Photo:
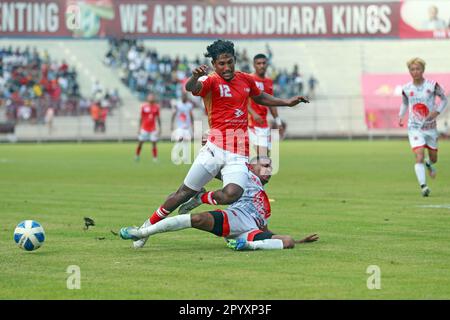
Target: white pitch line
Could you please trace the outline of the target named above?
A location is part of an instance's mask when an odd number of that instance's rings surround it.
[[[436,205],[420,205],[416,207],[427,208],[439,208],[450,209],[450,204],[445,204],[439,205],[440,204]]]

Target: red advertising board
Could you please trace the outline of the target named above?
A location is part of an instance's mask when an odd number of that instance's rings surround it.
[[[366,124],[369,129],[383,129],[398,128],[398,115],[402,101],[402,86],[412,80],[408,74],[364,74],[361,79],[365,113]],[[425,77],[436,81],[446,90],[450,89],[450,74],[431,74],[425,74]]]
[[[334,2],[286,3],[274,1],[261,3],[231,2],[227,0],[189,0],[185,1],[161,0],[31,0],[24,1],[6,0],[0,2],[0,36],[17,37],[73,37],[78,38],[121,37],[158,38],[228,38],[232,39],[285,38],[397,38],[450,38],[450,1],[446,0],[420,0],[357,2]]]
[[[400,2],[384,2],[362,3],[358,2],[310,3],[284,3],[278,2],[258,4],[238,3],[231,3],[226,0],[206,1],[164,1],[70,0],[18,1],[7,0],[0,2],[0,36],[9,36],[80,37],[84,38],[113,36],[117,37],[192,38],[242,38],[246,39],[269,38],[309,38],[396,37],[398,33]]]

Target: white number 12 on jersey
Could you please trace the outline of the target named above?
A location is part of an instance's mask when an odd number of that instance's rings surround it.
[[[231,92],[231,91],[228,85],[224,84],[220,84],[219,86],[220,92],[220,96],[223,97],[232,97]]]

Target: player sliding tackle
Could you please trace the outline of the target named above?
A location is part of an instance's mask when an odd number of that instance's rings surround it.
[[[153,225],[139,228],[133,227],[125,227],[120,230],[121,239],[139,240],[160,233],[191,228],[206,231],[225,238],[230,248],[237,250],[280,249],[293,248],[296,243],[305,243],[317,241],[319,238],[315,233],[301,240],[295,240],[287,235],[277,235],[268,230],[268,220],[271,215],[271,207],[263,186],[269,182],[272,170],[270,157],[257,157],[252,160],[246,173],[247,180],[244,192],[241,198],[224,210],[217,210],[195,214],[180,215],[168,218]]]
[[[253,78],[249,75],[235,70],[235,54],[234,45],[231,41],[217,40],[208,47],[205,56],[211,58],[214,70],[212,74],[207,75],[207,66],[203,65],[196,68],[186,84],[186,90],[197,96],[202,96],[208,117],[210,129],[207,143],[201,150],[191,167],[183,183],[176,192],[170,195],[165,201],[142,226],[144,228],[156,223],[165,218],[183,203],[199,193],[205,185],[221,172],[223,182],[223,188],[214,192],[202,193],[195,198],[203,203],[224,205],[233,203],[240,198],[243,193],[247,181],[248,143],[248,98],[252,99],[259,104],[269,106],[294,106],[302,102],[309,102],[304,96],[298,96],[287,99],[277,98],[263,92],[257,87]],[[144,238],[133,243],[135,248],[141,248],[145,243],[146,239]]]

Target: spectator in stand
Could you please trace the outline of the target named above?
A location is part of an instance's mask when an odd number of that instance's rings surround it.
[[[315,90],[318,83],[318,80],[312,75],[311,75],[308,80],[308,97],[310,98],[314,98],[315,96]]]
[[[111,108],[114,109],[121,106],[122,104],[122,100],[119,94],[119,92],[117,88],[113,89],[115,90],[110,90],[109,97],[110,95],[110,98]]]
[[[92,86],[91,93],[91,97],[94,98],[98,97],[98,95],[103,93],[103,89],[102,85],[101,85],[99,80],[97,79]]]
[[[100,101],[94,101],[91,106],[90,109],[91,117],[94,123],[94,133],[99,132],[100,128],[101,112]]]
[[[19,113],[21,119],[28,116],[28,108],[32,109],[29,120],[33,123],[35,122],[44,123],[45,117],[46,109],[50,107],[54,110],[55,115],[62,111],[67,113],[77,114],[71,111],[77,108],[78,100],[74,97],[79,97],[79,87],[77,83],[76,70],[69,71],[69,66],[65,60],[59,63],[55,60],[51,60],[47,52],[42,55],[39,54],[36,48],[31,49],[27,47],[23,50],[19,48],[14,49],[11,47],[0,47],[0,77],[1,75],[0,103],[5,104],[8,99],[11,99],[7,108],[9,119],[16,121]]]
[[[51,134],[52,134],[53,130],[53,124],[54,114],[54,110],[52,107],[48,107],[47,110],[45,114],[45,124],[47,125],[48,129],[48,133]]]
[[[107,132],[106,131],[106,121],[108,113],[108,108],[106,107],[102,107],[100,108],[99,123],[99,131],[103,133]]]

